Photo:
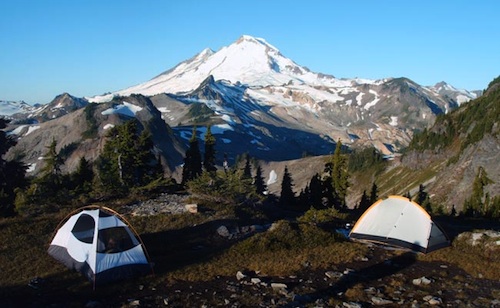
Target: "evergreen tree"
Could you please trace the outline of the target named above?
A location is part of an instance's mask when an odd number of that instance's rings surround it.
[[[323,187],[320,175],[317,172],[311,179],[308,186],[308,191],[307,200],[308,204],[312,206],[317,209],[321,209],[325,208],[323,204]]]
[[[205,148],[203,165],[206,171],[209,172],[214,172],[217,170],[216,165],[216,157],[215,159],[216,153],[215,146],[216,140],[212,133],[211,134],[211,129],[210,124],[208,127],[207,125],[207,130],[205,136]]]
[[[10,216],[15,214],[14,210],[15,190],[18,188],[24,188],[27,184],[25,177],[26,167],[24,164],[15,160],[10,161],[6,161],[3,157],[11,147],[15,146],[16,142],[13,136],[7,135],[4,130],[9,122],[10,121],[0,117],[0,216]]]
[[[63,163],[62,159],[56,149],[57,145],[57,142],[54,138],[51,143],[47,148],[48,150],[43,159],[45,164],[40,171],[41,175],[37,182],[41,187],[42,192],[42,196],[46,194],[48,196],[55,196],[56,192],[62,185],[62,178],[61,167]]]
[[[150,132],[146,129],[139,133],[139,122],[134,119],[111,129],[107,136],[108,138],[101,155],[97,162],[97,166],[101,183],[106,191],[110,191],[123,192],[131,188],[144,186],[154,180],[157,175],[157,160],[152,152],[154,145]]]
[[[94,176],[94,172],[90,163],[82,156],[80,160],[77,168],[75,172],[71,176],[72,180],[73,188],[77,193],[90,192],[92,189],[92,183]]]
[[[193,128],[192,136],[189,141],[189,146],[187,150],[185,155],[184,162],[182,177],[182,184],[185,185],[189,181],[194,179],[201,175],[202,171],[202,167],[201,154],[199,148],[199,143],[196,134],[196,127]]]
[[[338,209],[342,209],[346,207],[346,202],[347,190],[349,185],[348,180],[347,163],[346,159],[342,153],[342,144],[341,140],[338,140],[334,153],[331,157],[329,161],[325,166],[325,170],[329,176],[326,181],[331,183],[331,189],[329,198],[333,201],[333,206]]]
[[[365,212],[371,205],[372,203],[366,193],[366,190],[364,190],[359,203],[358,205],[358,209],[360,213],[361,214]]]
[[[160,160],[153,154],[154,144],[151,133],[148,129],[144,129],[138,136],[137,141],[134,145],[135,154],[133,160],[134,167],[133,171],[134,177],[133,186],[143,186],[155,180],[163,177],[163,171]]]
[[[416,198],[416,202],[422,207],[430,214],[434,212],[433,211],[432,205],[430,201],[430,198],[428,194],[425,190],[425,189],[424,185],[420,184],[419,186],[419,190],[417,193]]]
[[[409,199],[410,200],[412,200],[412,197],[410,192],[408,190],[404,195],[403,193],[403,197],[405,197]]]
[[[489,194],[486,195],[487,199],[485,196],[484,187],[494,182],[488,177],[486,172],[483,167],[479,167],[479,168],[472,185],[472,195],[465,202],[464,208],[467,216],[473,216],[486,215],[489,211],[488,207],[490,206]]]
[[[267,187],[264,181],[264,178],[262,174],[262,169],[260,165],[258,165],[256,170],[256,174],[254,178],[254,184],[257,194],[261,195],[265,193],[267,191]]]
[[[293,181],[289,172],[287,166],[285,166],[284,172],[281,185],[281,190],[279,202],[281,206],[286,206],[290,207],[295,205],[295,194],[292,189],[293,185]]]
[[[252,177],[251,170],[250,156],[247,152],[246,155],[245,160],[245,164],[243,172],[243,177],[246,178],[250,178]]]
[[[375,182],[372,185],[371,192],[370,190],[370,195],[369,199],[370,205],[374,203],[378,200],[378,187]]]

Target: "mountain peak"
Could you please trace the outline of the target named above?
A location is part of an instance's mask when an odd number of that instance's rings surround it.
[[[249,35],[243,35],[233,44],[239,44],[250,43],[259,44],[263,45],[268,48],[276,51],[279,52],[279,50],[275,47],[267,42],[265,39],[261,38],[254,37]]]

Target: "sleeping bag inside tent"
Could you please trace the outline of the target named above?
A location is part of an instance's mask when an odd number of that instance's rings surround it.
[[[350,238],[355,239],[381,243],[404,248],[408,248],[420,252],[426,253],[450,245],[450,241],[442,230],[432,220],[430,216],[421,206],[405,197],[397,196],[391,196],[386,199],[380,200],[376,202],[365,211],[356,223],[350,233]]]
[[[94,286],[114,281],[152,273],[152,268],[147,256],[146,250],[139,237],[131,228],[119,214],[110,209],[102,207],[87,207],[79,210],[68,219],[57,231],[48,249],[49,254],[69,268],[80,272],[92,282]]]

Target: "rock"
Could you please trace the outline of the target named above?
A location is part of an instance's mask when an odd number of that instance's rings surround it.
[[[236,276],[237,280],[241,280],[247,277],[248,276],[244,274],[240,271],[239,270],[236,274]]]
[[[441,298],[430,295],[428,295],[426,296],[422,299],[430,305],[440,305],[442,304],[442,300]]]
[[[186,204],[185,207],[186,210],[191,213],[198,213],[198,205],[196,204]]]
[[[218,232],[216,233],[222,237],[226,237],[226,238],[230,237],[230,233],[226,226],[222,225],[223,226],[218,227],[216,232]]]
[[[378,292],[378,290],[376,288],[372,286],[373,287],[370,287],[364,290],[366,293],[371,294],[377,294]]]
[[[271,283],[271,288],[274,290],[285,290],[287,289],[287,285],[283,283]]]
[[[438,297],[433,297],[427,302],[431,305],[441,305],[442,303],[442,299]]]
[[[434,297],[432,295],[428,295],[424,297],[423,296],[423,300],[427,302]]]
[[[330,279],[336,279],[342,277],[343,275],[342,273],[333,271],[327,271],[326,273],[325,271],[325,276],[329,278]]]
[[[255,278],[251,278],[251,282],[254,284],[256,284],[256,285],[261,283],[261,279],[254,277]]]
[[[417,278],[412,280],[413,285],[417,285],[415,286],[422,285],[427,285],[431,283],[432,281],[424,276],[423,277]]]
[[[393,301],[385,299],[375,296],[374,295],[371,299],[372,303],[375,305],[385,305],[392,304],[393,302]]]
[[[342,305],[343,307],[350,308],[361,308],[364,307],[360,304],[353,302],[347,302],[349,303],[343,302]]]
[[[362,305],[358,303],[354,302],[343,302],[342,305],[343,307],[350,308],[362,308]]]

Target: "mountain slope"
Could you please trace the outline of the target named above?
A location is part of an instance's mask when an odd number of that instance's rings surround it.
[[[433,126],[414,137],[407,151],[402,158],[401,163],[397,163],[376,179],[381,195],[394,194],[404,194],[408,192],[415,196],[420,184],[424,185],[425,189],[429,194],[433,203],[442,206],[448,214],[454,206],[458,212],[462,209],[465,199],[470,197],[474,180],[480,167],[486,171],[487,175],[493,182],[485,186],[484,190],[492,198],[500,194],[500,132],[500,83],[491,85],[483,96],[470,102],[451,112],[438,118]]]
[[[390,78],[379,80],[355,79],[340,79],[333,76],[313,72],[282,55],[277,48],[262,39],[244,35],[232,44],[222,48],[217,52],[207,49],[190,59],[144,83],[106,95],[86,99],[95,102],[105,102],[116,96],[125,96],[135,93],[150,96],[168,93],[186,102],[196,102],[205,104],[221,115],[235,115],[232,120],[243,124],[259,126],[261,119],[283,126],[288,126],[335,140],[341,139],[343,143],[353,146],[375,145],[380,151],[389,154],[408,144],[414,131],[430,126],[438,114],[446,113],[468,100],[475,98],[477,94],[462,90],[458,90],[442,82],[433,87],[425,87],[405,78]],[[199,89],[205,89],[208,93],[202,93]]]
[[[107,130],[111,127],[122,124],[126,121],[136,118],[141,124],[141,129],[147,129],[151,132],[155,147],[155,155],[160,158],[168,174],[173,174],[182,161],[184,151],[183,144],[179,142],[161,116],[160,112],[154,106],[149,98],[138,95],[134,95],[123,99],[118,98],[110,102],[101,104],[91,104],[46,122],[34,124],[10,125],[8,133],[17,136],[17,145],[8,152],[7,159],[18,157],[29,166],[28,175],[36,175],[43,164],[43,156],[47,151],[47,147],[53,140],[57,140],[57,151],[64,156],[65,163],[61,171],[66,172],[71,172],[75,170],[81,157],[85,157],[89,161],[94,161],[100,154],[104,146]]]

